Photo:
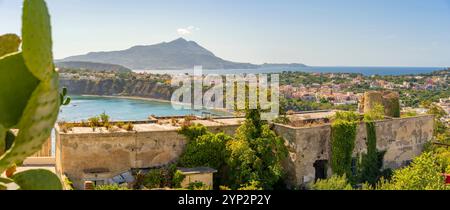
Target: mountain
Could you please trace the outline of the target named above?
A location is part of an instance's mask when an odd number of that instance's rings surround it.
[[[131,72],[132,70],[123,66],[114,64],[96,63],[92,62],[72,61],[67,61],[65,62],[56,62],[56,66],[59,68],[72,69],[82,70],[101,71],[126,72]]]
[[[135,46],[126,50],[106,52],[93,52],[83,55],[74,56],[63,59],[62,62],[73,61],[93,62],[102,63],[107,63],[121,65],[131,69],[140,70],[159,70],[190,69],[200,64],[205,69],[252,69],[260,67],[254,64],[233,62],[222,59],[216,56],[211,52],[193,41],[188,41],[182,38],[178,39],[167,43],[165,42],[159,44],[142,46]]]

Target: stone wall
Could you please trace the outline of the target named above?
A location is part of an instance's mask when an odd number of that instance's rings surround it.
[[[175,161],[183,152],[186,142],[185,137],[177,133],[176,129],[156,131],[123,132],[87,133],[62,133],[57,127],[56,132],[56,170],[58,175],[65,175],[72,180],[76,188],[82,189],[83,185],[83,179],[93,176],[86,174],[101,170],[102,176],[106,176],[113,177],[134,168],[151,168],[165,165]],[[208,127],[211,132],[224,132],[228,134],[233,134],[237,126]]]
[[[56,170],[59,175],[66,175],[73,181],[75,188],[82,188],[84,177],[91,177],[86,173],[98,171],[104,176],[113,177],[134,168],[149,168],[164,165],[176,161],[183,151],[186,143],[185,137],[177,133],[177,129],[166,129],[149,131],[104,133],[63,133],[56,127]],[[330,160],[331,150],[330,146],[331,134],[331,128],[330,124],[313,127],[298,128],[279,124],[274,124],[274,130],[285,139],[289,150],[289,156],[284,163],[287,174],[287,184],[291,187],[298,187],[305,183],[314,181],[316,174],[314,163],[319,160]],[[396,168],[403,166],[422,152],[423,144],[431,140],[433,131],[433,116],[419,116],[410,118],[384,120],[376,123],[377,143],[378,150],[386,150],[385,161],[385,167]],[[354,155],[360,154],[366,151],[366,124],[360,123],[357,134]],[[207,126],[211,132],[224,132],[230,135],[234,134],[239,125],[233,125]],[[328,166],[328,176],[332,174]]]
[[[288,146],[289,154],[288,160],[284,161],[284,166],[287,173],[286,181],[289,186],[297,186],[301,183],[312,181],[315,177],[315,172],[314,163],[318,160],[330,160],[330,144],[331,128],[329,125],[307,128],[299,128],[277,124],[274,128],[276,133],[285,139]]]
[[[287,184],[291,187],[298,187],[315,179],[315,172],[314,163],[318,160],[330,160],[331,154],[331,125],[326,125],[307,128],[298,128],[277,124],[274,128],[277,133],[285,139],[289,149],[289,157],[284,163],[287,174]],[[392,119],[376,122],[377,144],[377,148],[382,151],[386,151],[384,162],[384,167],[393,169],[401,167],[405,165],[415,157],[421,154],[424,144],[432,139],[434,122],[432,116],[420,116],[416,117],[397,119]],[[354,155],[365,153],[367,137],[365,124],[361,123],[358,127]],[[329,168],[328,176],[332,175]]]

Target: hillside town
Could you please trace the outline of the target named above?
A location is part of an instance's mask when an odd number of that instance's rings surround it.
[[[449,104],[450,94],[448,80],[450,74],[450,70],[444,70],[429,74],[417,75],[393,76],[381,76],[377,75],[369,76],[364,76],[359,74],[335,73],[298,73],[286,72],[281,75],[282,80],[280,88],[280,93],[287,99],[315,103],[329,103],[334,106],[349,105],[355,109],[365,91],[372,90],[391,90],[399,92],[401,100],[402,106],[405,110],[413,110],[419,113],[423,113],[427,110],[420,109],[421,105],[420,102],[434,102],[449,114]]]

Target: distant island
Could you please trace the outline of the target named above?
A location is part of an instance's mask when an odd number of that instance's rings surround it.
[[[60,68],[69,69],[85,70],[94,71],[103,71],[120,72],[124,73],[129,72],[133,71],[132,70],[123,66],[115,64],[97,63],[92,62],[74,61],[67,61],[63,62],[56,62],[56,67]]]
[[[105,52],[91,52],[87,54],[69,57],[56,61],[59,65],[76,64],[85,64],[85,62],[96,63],[120,65],[126,68],[137,70],[177,70],[190,69],[196,66],[201,65],[205,69],[254,69],[272,67],[307,67],[303,64],[265,64],[259,65],[248,63],[233,62],[217,57],[210,51],[193,41],[188,41],[182,38],[172,41],[153,45],[137,46],[132,47],[126,50]],[[76,63],[66,63],[68,62],[78,62]]]

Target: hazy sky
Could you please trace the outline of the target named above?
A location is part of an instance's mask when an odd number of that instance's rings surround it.
[[[256,63],[271,62],[297,62],[319,66],[450,66],[450,0],[273,0],[269,1],[259,0],[100,0],[47,0],[52,16],[55,58],[60,58],[92,51],[105,51],[126,49],[134,45],[147,45],[175,39],[181,36],[197,42],[217,55],[227,60]],[[0,0],[0,34],[9,32],[20,33],[21,0]]]

